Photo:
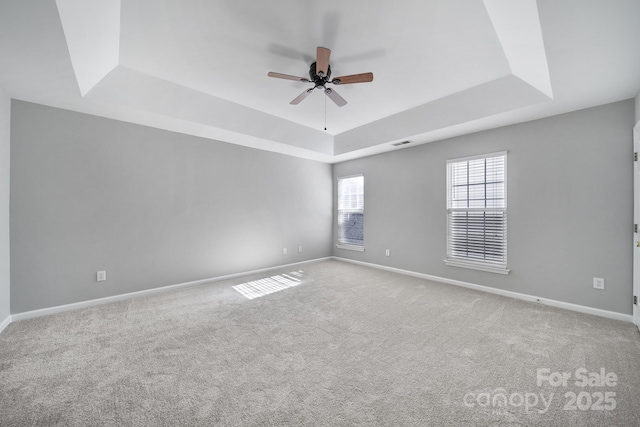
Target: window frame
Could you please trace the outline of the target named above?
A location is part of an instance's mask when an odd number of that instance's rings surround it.
[[[344,249],[363,252],[365,250],[364,243],[364,222],[365,208],[364,195],[365,191],[364,174],[360,173],[361,174],[356,174],[338,177],[337,182],[336,200],[337,204],[336,210],[337,214],[337,240],[336,247],[340,249]],[[340,217],[342,212],[347,213],[358,213],[362,214],[363,220],[363,235],[362,244],[359,244],[347,242],[341,242],[340,239],[341,234],[340,231]],[[341,187],[340,182],[346,179],[356,178],[358,177],[362,177],[362,209],[356,209],[351,208],[345,209],[340,209],[340,201],[341,195],[340,191]]]
[[[446,256],[444,261],[446,265],[483,271],[502,274],[509,274],[510,270],[507,266],[507,256],[508,252],[507,237],[508,224],[507,169],[507,151],[501,151],[447,160],[446,165]],[[454,208],[451,206],[453,200],[452,165],[458,163],[468,162],[473,160],[495,158],[496,157],[504,157],[504,177],[503,181],[504,189],[504,207],[485,208]],[[450,217],[453,212],[477,212],[494,213],[501,212],[504,218],[502,231],[504,234],[502,257],[502,262],[491,261],[457,256],[452,254],[452,243],[450,225]],[[485,194],[485,202],[488,196]]]

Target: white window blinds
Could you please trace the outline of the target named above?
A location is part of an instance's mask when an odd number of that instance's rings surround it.
[[[338,179],[338,245],[348,245],[363,246],[364,242],[364,175],[359,175]]]
[[[479,157],[451,160],[447,162],[447,264],[493,271],[506,272],[507,254],[507,215],[506,192],[506,153],[497,153]]]

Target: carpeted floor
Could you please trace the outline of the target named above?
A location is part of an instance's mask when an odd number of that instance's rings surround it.
[[[0,336],[0,426],[429,426],[640,426],[640,334],[634,325],[336,261],[323,261],[257,276],[210,284],[13,323]]]

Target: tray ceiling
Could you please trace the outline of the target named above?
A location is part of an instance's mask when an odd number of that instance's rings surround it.
[[[543,117],[634,97],[640,86],[640,2],[635,0],[589,1],[481,0],[404,0],[391,4],[374,1],[327,1],[311,4],[294,0],[257,1],[149,0],[126,1],[114,0],[50,0],[35,2],[4,0],[0,7],[0,87],[14,98],[326,162],[335,162],[396,149],[391,143],[408,139],[416,144]],[[335,87],[349,103],[340,109],[317,90],[297,107],[288,103],[311,84],[267,78],[268,70],[305,77],[318,45],[332,49],[331,65],[334,76],[372,71],[374,82]]]

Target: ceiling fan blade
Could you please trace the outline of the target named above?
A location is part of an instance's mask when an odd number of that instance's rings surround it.
[[[364,82],[369,82],[373,81],[373,73],[369,72],[365,73],[343,76],[337,77],[333,79],[331,83],[344,85],[343,84],[361,83]]]
[[[347,101],[343,98],[336,92],[332,89],[328,88],[325,89],[325,94],[339,107],[341,107],[347,104]]]
[[[311,88],[306,90],[289,103],[292,105],[297,105],[303,100],[312,92],[314,88]]]
[[[299,81],[304,82],[310,82],[310,80],[306,78],[302,77],[294,76],[280,73],[272,72],[268,72],[268,76],[271,77],[283,79]]]
[[[321,47],[317,47],[316,71],[317,74],[323,76],[327,76],[328,70],[331,51],[327,48]]]

